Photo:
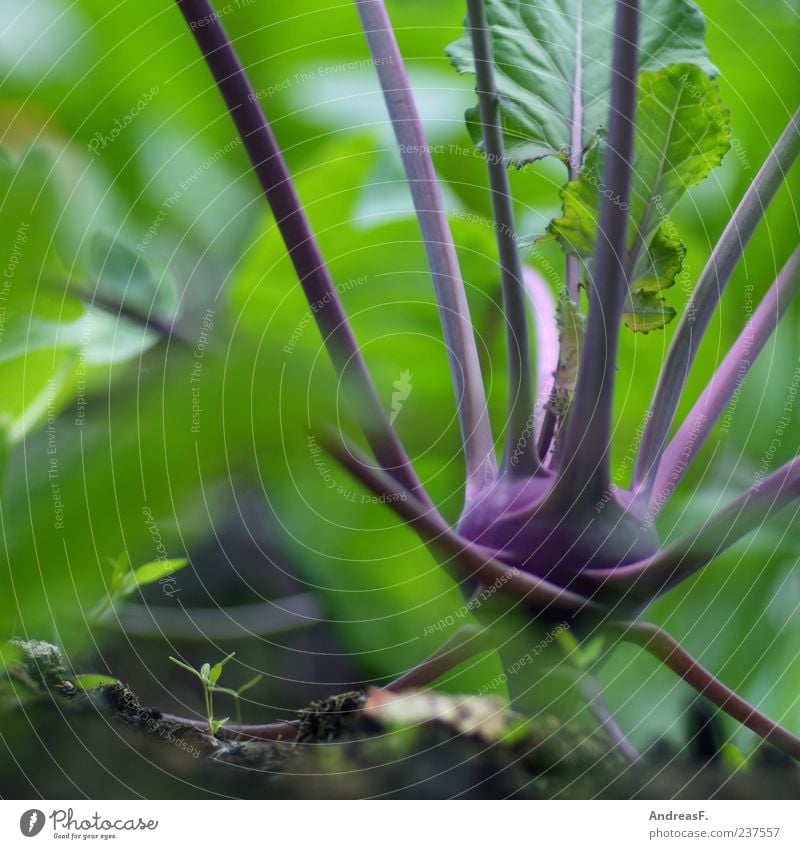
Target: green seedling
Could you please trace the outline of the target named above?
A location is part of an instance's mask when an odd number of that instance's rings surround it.
[[[249,681],[238,693],[217,686],[224,667],[235,655],[234,651],[222,660],[213,666],[206,662],[198,670],[172,656],[168,657],[170,661],[189,672],[200,680],[203,692],[205,710],[210,736],[215,737],[221,727],[229,721],[229,717],[222,719],[213,719],[213,693],[219,691],[234,693],[237,697],[241,691],[251,685]]]
[[[123,551],[115,561],[111,561],[113,571],[109,583],[107,596],[99,601],[86,616],[90,624],[98,623],[111,609],[140,588],[164,580],[174,573],[184,568],[188,563],[188,559],[169,559],[150,562],[135,569],[132,568],[128,554]]]

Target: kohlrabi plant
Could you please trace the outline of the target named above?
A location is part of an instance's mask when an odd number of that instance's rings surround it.
[[[513,708],[533,712],[552,697],[539,690],[539,662],[575,685],[589,680],[590,673],[622,640],[640,645],[726,713],[797,759],[800,739],[749,705],[689,656],[666,632],[640,619],[650,602],[702,569],[724,550],[800,497],[800,458],[764,476],[697,528],[662,545],[657,518],[800,287],[800,251],[791,256],[684,422],[674,422],[688,373],[723,292],[752,234],[800,150],[797,114],[780,137],[717,242],[677,325],[645,420],[629,486],[615,486],[611,473],[615,373],[621,332],[653,332],[677,316],[668,292],[682,268],[686,251],[669,216],[674,206],[721,161],[730,145],[729,119],[704,42],[705,20],[691,0],[600,0],[570,3],[517,0],[468,0],[466,32],[447,52],[458,73],[476,75],[477,106],[467,113],[467,126],[488,167],[507,340],[508,408],[499,463],[468,303],[440,187],[398,46],[382,0],[355,2],[388,109],[423,239],[450,363],[465,462],[465,504],[455,528],[444,519],[423,486],[380,401],[270,124],[209,0],[177,0],[252,161],[329,353],[373,457],[331,430],[324,445],[350,473],[409,524],[464,592],[482,628],[468,628],[401,681],[421,685],[491,644],[503,660]],[[508,170],[553,156],[567,166],[561,212],[537,238],[556,240],[565,254],[565,271],[556,312],[537,273],[523,266],[514,215]],[[526,667],[518,662],[537,645],[548,646]],[[607,722],[624,751],[635,757],[619,731]],[[551,322],[547,333],[530,334],[544,319]]]

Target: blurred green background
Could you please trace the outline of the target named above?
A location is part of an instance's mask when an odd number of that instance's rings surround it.
[[[123,239],[174,279],[179,305],[178,334],[167,341],[154,339],[126,362],[87,368],[80,347],[44,351],[37,375],[12,361],[0,371],[3,420],[41,395],[43,381],[58,366],[66,376],[26,440],[8,447],[0,508],[0,637],[48,638],[62,646],[76,671],[106,672],[127,681],[145,702],[184,712],[199,710],[199,697],[166,658],[175,653],[197,663],[238,651],[228,673],[233,684],[264,674],[245,706],[246,715],[264,720],[318,696],[393,677],[434,649],[449,630],[425,634],[460,608],[461,597],[414,537],[331,461],[323,468],[308,441],[326,421],[356,434],[314,325],[232,126],[179,12],[168,0],[110,3],[97,0],[3,0],[0,33],[2,144],[15,157],[34,141],[52,151],[54,166],[41,180],[63,193],[56,228],[67,233],[61,261],[75,271],[97,229]],[[461,506],[463,473],[446,358],[421,245],[376,80],[352,3],[233,1],[223,17],[285,152],[387,410],[396,380],[408,369],[413,388],[396,425],[438,505],[454,521]],[[774,718],[800,734],[800,576],[794,514],[788,511],[652,608],[651,618],[666,625],[702,662]],[[675,216],[694,281],[725,221],[800,99],[796,53],[799,4],[773,0],[748,4],[703,0],[711,58],[721,70],[722,97],[731,110],[734,146],[721,168],[684,200]],[[504,407],[503,335],[497,333],[497,274],[492,231],[478,220],[490,214],[483,163],[474,155],[463,121],[472,83],[450,69],[443,48],[461,33],[462,2],[394,0],[388,4],[436,154],[484,360],[486,384],[497,423]],[[800,355],[796,304],[744,384],[728,432],[713,435],[658,527],[665,539],[693,525],[751,480],[779,420]],[[281,616],[282,598],[302,596],[289,628],[249,636],[246,629],[190,640],[159,632],[145,613],[141,628],[87,627],[85,613],[106,592],[113,559],[126,550],[135,565],[157,558],[161,541],[170,557],[188,556],[192,565],[177,575],[177,596],[151,586],[143,600],[166,617],[187,609],[264,605],[263,631]],[[686,412],[743,324],[749,297],[757,301],[799,240],[796,170],[771,207],[733,278],[702,348],[684,400]],[[683,714],[691,694],[647,657],[623,648],[603,670],[609,704],[637,744],[686,740]],[[16,710],[3,722],[2,739],[13,756],[0,768],[1,794],[22,794],[17,759],[31,790],[65,794],[143,792],[156,771],[143,763],[129,786],[75,772],[70,792],[69,746],[41,753],[30,714]],[[616,461],[623,463],[645,411],[674,326],[661,333],[623,335],[617,394]],[[557,211],[563,167],[549,163],[512,176],[521,232],[536,234]],[[452,691],[474,690],[500,668],[487,658],[447,682]],[[800,451],[799,409],[781,439],[781,461]],[[564,264],[554,244],[528,259],[546,275]],[[55,457],[63,522],[55,513],[51,458]],[[735,732],[744,750],[753,746],[750,734]],[[678,307],[689,293],[675,289],[670,300]]]

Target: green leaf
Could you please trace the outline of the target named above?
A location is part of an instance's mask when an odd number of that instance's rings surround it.
[[[139,587],[145,586],[159,581],[165,577],[185,567],[189,561],[183,558],[154,561],[141,566],[133,571],[126,574],[122,594],[127,595]]]
[[[562,213],[560,217],[551,221],[548,227],[548,234],[555,237],[566,253],[587,260],[593,255],[596,246],[600,201],[605,189],[602,180],[603,163],[602,156],[602,140],[605,136],[601,131],[596,142],[587,153],[584,165],[578,179],[569,182],[560,192],[562,203]]]
[[[656,292],[671,287],[675,283],[675,278],[682,268],[686,253],[686,248],[683,242],[666,234],[663,225],[656,232],[647,250],[640,254],[633,276],[630,289],[635,292]]]
[[[677,316],[675,309],[668,305],[664,299],[650,292],[630,292],[625,306],[622,319],[624,324],[632,330],[646,334],[654,330],[662,329]]]
[[[216,735],[220,729],[222,727],[229,721],[230,717],[226,717],[218,720],[214,719],[210,720],[210,728],[212,734]]]
[[[89,271],[98,293],[111,302],[132,310],[142,316],[170,316],[176,311],[178,300],[177,291],[171,275],[166,272],[160,273],[145,256],[128,245],[121,237],[98,231],[92,237],[89,255]]]
[[[631,217],[636,229],[629,237],[642,245],[649,244],[656,230],[688,189],[702,181],[722,160],[730,146],[729,112],[722,104],[718,86],[699,69],[691,65],[675,65],[655,73],[641,73],[638,80],[639,91],[636,118],[636,130],[631,192]]]
[[[71,682],[76,688],[84,690],[92,690],[102,686],[112,686],[119,683],[118,679],[112,677],[99,674],[86,674],[74,678]]]
[[[19,441],[47,415],[56,415],[78,390],[76,371],[80,362],[83,387],[87,386],[94,369],[135,357],[158,341],[158,335],[136,324],[83,303],[70,278],[82,278],[82,263],[76,261],[74,247],[62,232],[71,228],[73,240],[91,230],[90,221],[75,215],[74,194],[66,192],[64,162],[72,161],[62,155],[58,159],[44,146],[31,146],[17,160],[3,153],[0,157],[0,253],[6,260],[0,283],[0,363],[3,369],[3,392],[0,398],[0,424],[10,445]],[[119,240],[96,234],[91,240],[91,264],[95,266],[93,289],[113,303],[133,307],[146,303],[159,313],[172,312],[177,298],[171,280],[137,257]],[[123,279],[130,283],[131,296],[126,299],[117,297]],[[60,249],[70,262],[61,262]]]
[[[264,676],[260,674],[258,674],[237,689],[237,694],[240,695],[258,684],[262,680]]]
[[[624,320],[629,327],[644,332],[663,327],[676,313],[658,297],[646,297],[671,286],[682,267],[686,251],[669,214],[686,191],[706,177],[721,161],[729,147],[729,112],[722,107],[718,87],[701,71],[692,65],[677,65],[654,72],[640,73],[630,201],[626,204],[630,214],[628,241],[629,260],[634,270],[631,281],[632,297]],[[601,198],[612,197],[602,181],[605,138],[602,130],[588,154],[578,179],[570,182],[561,192],[563,207],[562,215],[551,222],[547,231],[557,239],[565,251],[590,263],[596,244]]]
[[[202,669],[200,672],[191,666],[172,656],[169,656],[168,659],[176,665],[189,672],[195,676],[202,679]],[[208,667],[210,665],[206,664],[204,666]]]
[[[501,116],[505,139],[505,153],[508,163],[518,167],[548,155],[569,156],[574,128],[583,150],[606,121],[610,98],[610,66],[615,0],[486,0],[487,15],[492,36],[496,81],[501,103]],[[640,70],[656,70],[678,63],[691,63],[713,76],[718,72],[709,60],[705,43],[705,17],[691,0],[645,0],[642,4],[640,47]],[[474,73],[470,35],[468,31],[446,50],[458,73]],[[481,137],[477,107],[467,111],[468,128],[477,142]]]
[[[211,669],[211,665],[207,662],[202,664],[199,674],[200,678],[204,681],[208,681]]]
[[[224,667],[235,655],[234,651],[221,661],[215,664],[210,670],[207,677],[212,684],[216,684],[220,677]]]
[[[121,591],[123,586],[124,580],[131,567],[129,557],[127,552],[122,552],[117,559],[114,564],[113,570],[110,582],[110,594],[112,598],[117,596],[117,593]]]
[[[687,190],[701,181],[719,164],[729,148],[729,112],[722,106],[717,85],[698,69],[689,65],[678,65],[655,72],[640,73],[633,158],[631,195],[628,204],[631,220],[627,244],[637,262],[646,246],[651,256],[641,269],[641,274],[665,279],[657,288],[665,288],[679,271],[684,248],[678,239],[662,231],[653,245],[659,227],[669,220],[669,213]],[[571,182],[562,190],[563,211],[561,217],[551,222],[548,231],[558,239],[565,251],[585,259],[594,254],[601,197],[614,197],[602,182],[605,135],[600,132],[596,143],[589,152],[578,179]]]

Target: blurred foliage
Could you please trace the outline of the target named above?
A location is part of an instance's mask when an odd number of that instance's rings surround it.
[[[47,150],[68,176],[61,262],[66,269],[81,268],[95,232],[107,233],[175,282],[176,335],[135,350],[128,365],[96,372],[78,394],[74,385],[22,444],[9,445],[0,509],[0,636],[54,639],[74,666],[89,634],[83,611],[108,590],[108,560],[125,550],[133,563],[150,563],[164,546],[169,557],[188,557],[216,534],[224,517],[240,510],[239,492],[256,490],[265,508],[260,520],[285,556],[274,566],[317,596],[344,653],[362,680],[385,681],[431,652],[444,637],[433,625],[460,621],[461,596],[410,532],[314,448],[313,436],[325,421],[355,432],[307,306],[224,109],[177,8],[165,0],[110,4],[94,0],[33,0],[24,6],[2,0],[5,25],[0,41],[2,144],[18,160],[33,143]],[[387,409],[395,379],[408,369],[413,387],[396,424],[435,500],[453,521],[460,510],[463,472],[447,361],[419,236],[374,75],[352,6],[297,1],[290,10],[259,1],[236,7],[224,18],[283,147]],[[706,665],[773,717],[800,732],[800,583],[790,510],[653,607],[652,613]],[[797,36],[796,12],[781,0],[751,6],[703,0],[711,59],[720,70],[721,99],[731,108],[732,150],[704,184],[681,201],[673,214],[693,285],[717,235],[800,98],[800,75],[790,49]],[[495,422],[501,423],[505,390],[502,334],[496,331],[497,276],[485,171],[463,123],[472,83],[451,70],[443,49],[462,33],[463,3],[398,0],[388,3],[430,133],[485,359],[493,364],[485,377]],[[709,440],[659,527],[666,538],[694,524],[751,480],[780,418],[800,355],[795,306],[744,385],[727,430]],[[748,247],[703,345],[681,409],[686,413],[798,239],[797,168]],[[609,703],[637,743],[683,734],[678,718],[690,698],[680,682],[642,656],[623,648],[603,670]],[[622,484],[673,325],[661,333],[623,334],[616,403],[615,459]],[[511,174],[522,233],[539,233],[558,212],[564,166],[551,161]],[[3,398],[30,404],[42,390],[2,364]],[[490,657],[449,680],[450,690],[474,691],[500,668]],[[553,243],[535,248],[528,258],[555,287],[564,261]],[[800,418],[796,414],[781,438],[776,464],[800,451]],[[46,378],[62,369],[62,349],[49,346],[37,367]],[[228,578],[236,600],[249,601],[259,590],[232,569]],[[680,313],[691,286],[678,283],[670,300]],[[280,680],[269,681],[271,703],[280,704]],[[68,368],[78,368],[84,344],[77,344]]]

